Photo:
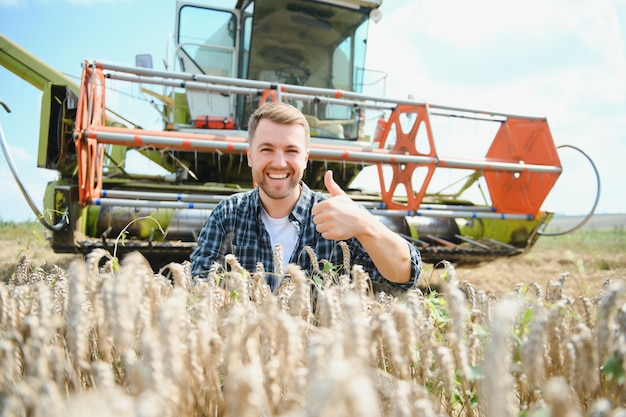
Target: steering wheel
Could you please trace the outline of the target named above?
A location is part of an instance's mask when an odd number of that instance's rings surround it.
[[[302,85],[307,81],[311,74],[311,70],[307,68],[286,66],[285,67],[281,67],[275,70],[275,73],[277,77],[287,84]]]

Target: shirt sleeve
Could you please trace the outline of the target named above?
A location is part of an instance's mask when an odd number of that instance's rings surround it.
[[[406,243],[409,247],[412,269],[410,279],[405,283],[398,283],[387,280],[378,270],[371,258],[359,242],[355,239],[351,239],[350,245],[351,247],[351,253],[353,258],[351,264],[357,264],[362,266],[370,275],[370,279],[374,282],[388,285],[395,288],[406,289],[414,288],[421,274],[422,266],[421,256],[416,247],[407,241]]]
[[[211,267],[214,262],[222,263],[229,243],[228,241],[232,239],[224,229],[224,223],[226,208],[223,200],[220,204],[213,209],[201,231],[198,240],[198,244],[192,252],[190,256],[191,264],[191,276],[206,279],[208,273]]]

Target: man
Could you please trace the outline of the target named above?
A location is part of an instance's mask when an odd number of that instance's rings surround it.
[[[277,243],[283,247],[284,264],[295,263],[308,273],[312,271],[311,259],[303,248],[310,246],[319,259],[325,259],[336,265],[342,265],[341,251],[337,241],[346,241],[350,250],[351,264],[359,264],[368,272],[372,281],[402,288],[412,288],[421,271],[421,258],[416,248],[384,225],[373,215],[349,198],[333,179],[331,170],[325,173],[324,182],[330,196],[310,190],[302,180],[309,156],[309,126],[303,114],[293,106],[279,102],[265,104],[254,112],[249,121],[247,159],[252,172],[252,178],[257,187],[251,191],[233,195],[220,202],[210,215],[199,236],[198,245],[191,255],[191,274],[205,279],[214,261],[224,265],[224,256],[232,253],[246,270],[253,272],[258,262],[263,263],[266,272],[273,271],[273,249]],[[273,287],[277,284],[268,273],[268,284]]]

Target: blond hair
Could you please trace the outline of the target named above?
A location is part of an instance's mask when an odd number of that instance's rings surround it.
[[[309,125],[303,113],[295,107],[287,103],[281,102],[269,102],[258,108],[251,116],[248,123],[248,140],[250,144],[255,133],[258,124],[261,119],[266,119],[279,124],[295,124],[300,125],[304,129],[306,142],[307,147],[308,147],[310,136]]]

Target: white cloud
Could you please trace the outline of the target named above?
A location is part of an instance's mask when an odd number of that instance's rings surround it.
[[[599,15],[612,15],[612,6],[610,1],[584,0],[580,1],[558,0],[532,0],[524,2],[510,3],[497,0],[480,0],[469,2],[452,0],[436,1],[427,1],[415,2],[397,9],[390,19],[398,19],[399,23],[423,32],[427,39],[436,38],[452,44],[467,46],[493,40],[495,36],[511,35],[534,40],[571,32],[579,28],[584,29],[584,33],[578,34],[583,38],[585,33],[595,33],[593,37],[587,39],[592,42],[602,38],[602,33],[608,30],[606,26],[597,24]]]
[[[84,6],[88,6],[101,3],[125,3],[131,1],[129,0],[67,0],[70,4],[74,4]]]
[[[30,165],[36,165],[36,159],[32,153],[33,152],[23,148],[8,144],[8,150],[11,157],[16,165],[16,169],[19,170],[19,166]]]
[[[401,68],[407,66],[434,71],[434,77],[450,75],[463,80],[463,84],[480,80],[480,75],[494,79],[503,79],[508,82],[515,77],[521,77],[539,67],[545,72],[552,68],[555,73],[571,67],[595,68],[608,66],[615,69],[624,67],[623,43],[615,9],[609,1],[581,1],[574,6],[564,1],[533,1],[514,6],[502,6],[502,2],[484,0],[476,2],[445,1],[441,2],[418,2],[391,10],[379,25],[372,25],[372,30],[375,35],[370,37],[370,46],[386,54],[385,61],[390,60],[388,67]]]
[[[21,221],[29,219],[34,219],[36,217],[8,167],[3,160],[0,164],[0,187],[3,191],[0,195],[0,219]],[[58,174],[54,171],[38,169],[31,165],[27,166],[18,167],[19,180],[22,181],[22,185],[39,211],[43,210],[43,196],[48,182],[54,180]]]
[[[17,8],[24,5],[22,4],[25,2],[18,0],[0,0],[0,8]]]
[[[56,0],[0,0],[0,8],[26,8],[32,4],[45,5],[54,5],[60,2]],[[132,0],[63,0],[68,3],[83,6],[88,6],[96,4],[107,3],[124,3]]]

